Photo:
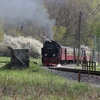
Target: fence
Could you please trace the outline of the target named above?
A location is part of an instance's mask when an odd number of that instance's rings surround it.
[[[90,61],[86,61],[82,63],[82,69],[85,70],[89,70],[96,71],[96,62]]]

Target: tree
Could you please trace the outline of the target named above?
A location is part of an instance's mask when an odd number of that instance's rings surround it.
[[[50,18],[54,18],[56,22],[55,27],[56,25],[57,30],[59,30],[59,32],[57,31],[54,32],[58,32],[53,36],[57,36],[53,38],[57,40],[56,41],[62,40],[61,41],[62,45],[73,46],[75,43],[75,34],[77,33],[78,25],[78,19],[79,21],[78,17],[79,19],[78,15],[80,11],[84,12],[86,15],[88,12],[85,7],[84,7],[76,0],[77,1],[73,0],[68,0],[70,1],[66,0],[45,0],[45,4],[47,8],[50,15]],[[61,26],[65,28],[66,28],[66,29],[65,33],[60,36],[59,37],[60,28]],[[86,23],[87,22],[83,21],[82,25]]]
[[[3,26],[3,22],[4,21],[0,20],[0,43],[3,39],[3,35],[4,33]]]
[[[62,26],[59,27],[59,29],[56,25],[54,28],[54,34],[55,32],[54,36],[54,40],[56,40],[60,43],[63,44],[62,41],[63,43],[62,39],[66,31],[66,27]]]
[[[100,21],[96,22],[94,22],[93,25],[93,33],[97,35],[96,36],[100,38]]]

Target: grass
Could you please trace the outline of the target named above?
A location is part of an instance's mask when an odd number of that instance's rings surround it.
[[[39,65],[42,65],[41,59],[36,59],[30,58],[31,63],[32,61],[37,62],[38,62]]]
[[[92,87],[86,84],[76,82],[72,81],[69,81],[61,77],[59,77],[51,73],[50,72],[43,69],[42,69],[40,65],[35,65],[35,64],[31,62],[30,65],[29,69],[19,70],[14,70],[0,69],[0,100],[98,100],[100,97],[100,89],[98,88]],[[38,60],[38,61],[42,62],[39,60]],[[31,60],[33,60],[32,58]]]
[[[0,61],[10,61],[10,57],[0,57]]]

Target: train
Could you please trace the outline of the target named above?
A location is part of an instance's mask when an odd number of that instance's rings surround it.
[[[62,46],[55,41],[51,40],[47,40],[49,41],[45,41],[42,48],[41,47],[42,62],[43,66],[56,66],[58,64],[63,64],[76,63],[79,59],[79,62],[88,61],[93,61],[93,51],[91,49],[85,48],[80,48],[80,58],[78,55],[78,48],[69,47],[65,46]]]

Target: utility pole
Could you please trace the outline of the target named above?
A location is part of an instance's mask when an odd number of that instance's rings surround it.
[[[94,50],[93,61],[96,62],[96,34],[94,37]]]
[[[100,54],[100,38],[98,38],[98,65],[100,62],[100,60],[99,62],[100,58],[99,60]]]
[[[82,12],[80,12],[79,15],[79,24],[78,28],[79,26],[78,33],[78,57],[77,62],[77,66],[79,66],[80,60],[80,49],[81,39],[80,30],[81,24],[81,20]]]

